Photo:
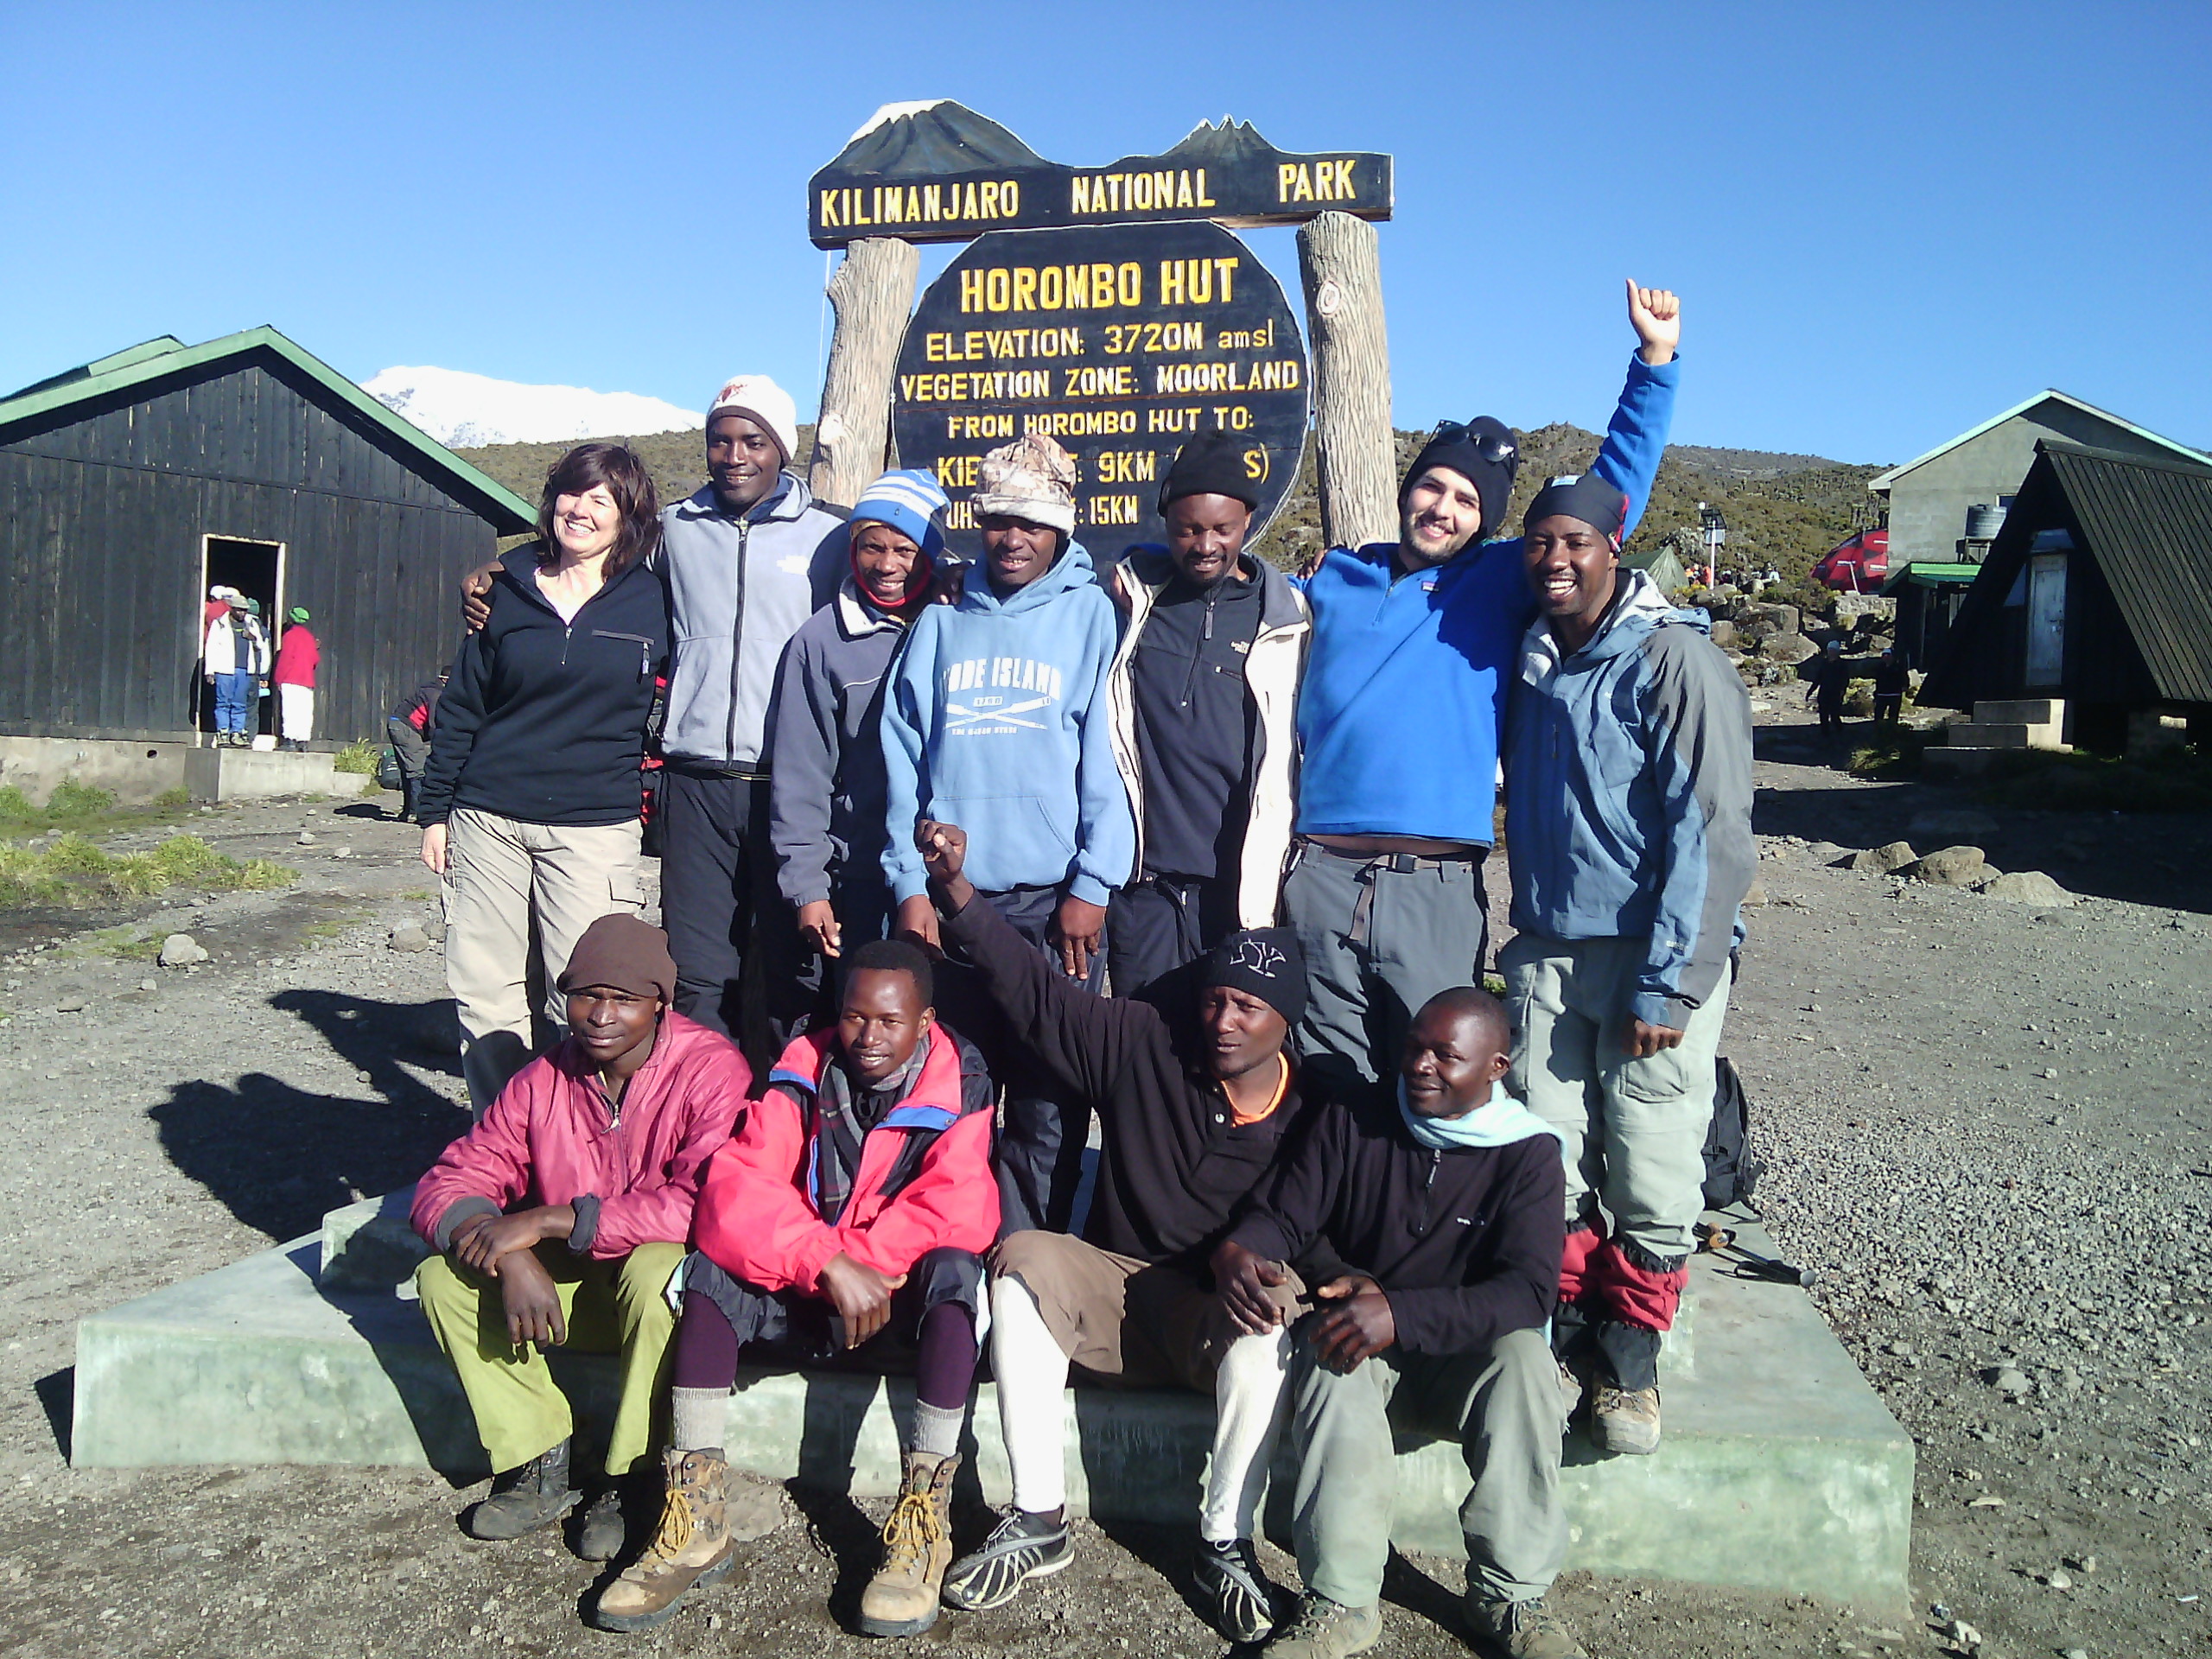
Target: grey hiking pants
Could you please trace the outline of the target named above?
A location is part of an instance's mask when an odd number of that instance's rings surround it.
[[[1343,1376],[1323,1368],[1303,1334],[1294,1341],[1290,1376],[1290,1433],[1298,1466],[1294,1517],[1296,1556],[1306,1587],[1347,1606],[1369,1607],[1379,1601],[1387,1562],[1396,1481],[1394,1432],[1411,1431],[1458,1442],[1474,1484],[1459,1510],[1468,1552],[1467,1592],[1479,1600],[1529,1600],[1543,1595],[1564,1564],[1569,1536],[1558,1487],[1565,1408],[1554,1361],[1541,1330],[1508,1332],[1490,1351],[1446,1356],[1411,1355],[1394,1347]]]
[[[1393,1074],[1414,1014],[1427,999],[1447,988],[1479,983],[1487,950],[1488,916],[1480,854],[1446,859],[1344,854],[1300,836],[1284,890],[1284,912],[1306,957],[1309,1001],[1296,1035],[1306,1066],[1339,1084]]]

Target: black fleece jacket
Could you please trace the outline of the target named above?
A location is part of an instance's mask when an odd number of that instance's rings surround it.
[[[1378,1088],[1356,1107],[1324,1105],[1291,1160],[1227,1236],[1270,1260],[1297,1261],[1311,1285],[1346,1271],[1371,1275],[1389,1297],[1401,1349],[1431,1356],[1484,1351],[1508,1332],[1544,1325],[1556,1300],[1564,1237],[1564,1176],[1558,1141],[1542,1134],[1501,1147],[1436,1151],[1416,1143],[1398,1114],[1394,1084]]]
[[[1200,1272],[1232,1214],[1271,1170],[1279,1148],[1292,1144],[1306,1110],[1295,1078],[1275,1111],[1257,1124],[1237,1126],[1220,1084],[1202,1070],[1198,1022],[1175,1022],[1147,1001],[1096,996],[1066,977],[979,896],[941,925],[944,942],[971,963],[985,994],[1033,1060],[1059,1083],[1092,1103],[1100,1121],[1103,1152],[1084,1238],[1104,1249],[1152,1263],[1173,1262]]]
[[[418,822],[443,823],[454,808],[470,808],[528,823],[567,826],[613,825],[640,816],[639,769],[656,679],[666,664],[670,633],[666,594],[659,575],[640,563],[612,578],[566,624],[537,587],[537,549],[524,546],[505,555],[493,582],[489,620],[465,641],[438,709],[431,753],[418,789]]]

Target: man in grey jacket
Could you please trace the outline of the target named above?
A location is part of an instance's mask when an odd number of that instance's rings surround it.
[[[1582,1372],[1591,1373],[1590,1431],[1603,1450],[1649,1454],[1660,1443],[1657,1352],[1679,1303],[1702,1201],[1703,1156],[1743,899],[1754,873],[1751,716],[1744,684],[1709,638],[1705,612],[1673,610],[1645,575],[1620,568],[1617,553],[1628,504],[1618,488],[1594,473],[1552,481],[1525,515],[1523,565],[1541,611],[1525,633],[1506,727],[1507,822],[1516,938],[1499,956],[1516,1033],[1509,1087],[1560,1134],[1566,1166],[1567,1235],[1554,1336],[1565,1386],[1580,1400]]]
[[[661,744],[668,763],[663,799],[663,911],[677,970],[676,1007],[690,1018],[741,1041],[763,1077],[783,1033],[756,1029],[741,1014],[741,978],[756,948],[764,993],[794,976],[795,925],[778,891],[769,826],[771,809],[769,712],[785,646],[816,609],[834,599],[847,566],[844,514],[818,503],[790,466],[797,441],[796,408],[789,395],[766,376],[736,376],[721,389],[707,415],[707,485],[663,511],[661,564],[669,582],[676,648]],[[794,1012],[772,997],[763,1005],[770,1022]]]

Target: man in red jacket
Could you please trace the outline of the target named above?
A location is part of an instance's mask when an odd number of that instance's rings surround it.
[[[917,1401],[905,1453],[902,1493],[884,1529],[884,1561],[860,1601],[861,1630],[876,1636],[916,1635],[933,1624],[951,1551],[948,1507],[976,1359],[987,1251],[1000,1227],[998,1189],[991,1166],[992,1090],[977,1051],[935,1020],[932,964],[912,944],[880,939],[846,956],[837,1024],[791,1042],[739,1135],[712,1158],[700,1198],[695,1254],[684,1264],[683,1317],[677,1338],[665,1515],[651,1548],[600,1596],[594,1616],[601,1627],[629,1631],[662,1624],[693,1586],[726,1577],[734,1556],[726,1522],[725,1413],[742,1351],[805,1364],[893,1341],[914,1346]]]
[[[627,914],[608,914],[585,929],[561,977],[572,1034],[517,1074],[468,1133],[450,1145],[416,1189],[412,1224],[438,1252],[417,1270],[421,1304],[441,1346],[453,1362],[496,1475],[491,1493],[463,1518],[474,1537],[507,1540],[558,1521],[577,1500],[569,1481],[572,1414],[543,1357],[549,1345],[620,1353],[623,1386],[606,1457],[607,1484],[587,1512],[577,1548],[587,1560],[612,1560],[624,1541],[617,1483],[646,1460],[674,1324],[664,1291],[683,1255],[706,1160],[724,1143],[751,1087],[749,1068],[731,1043],[671,1010],[676,973],[663,932]]]

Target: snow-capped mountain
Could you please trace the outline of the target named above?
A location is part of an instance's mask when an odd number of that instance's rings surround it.
[[[539,442],[690,429],[702,425],[702,416],[649,396],[559,385],[532,385],[434,366],[393,366],[361,384],[365,391],[449,448],[462,448],[509,442]]]

